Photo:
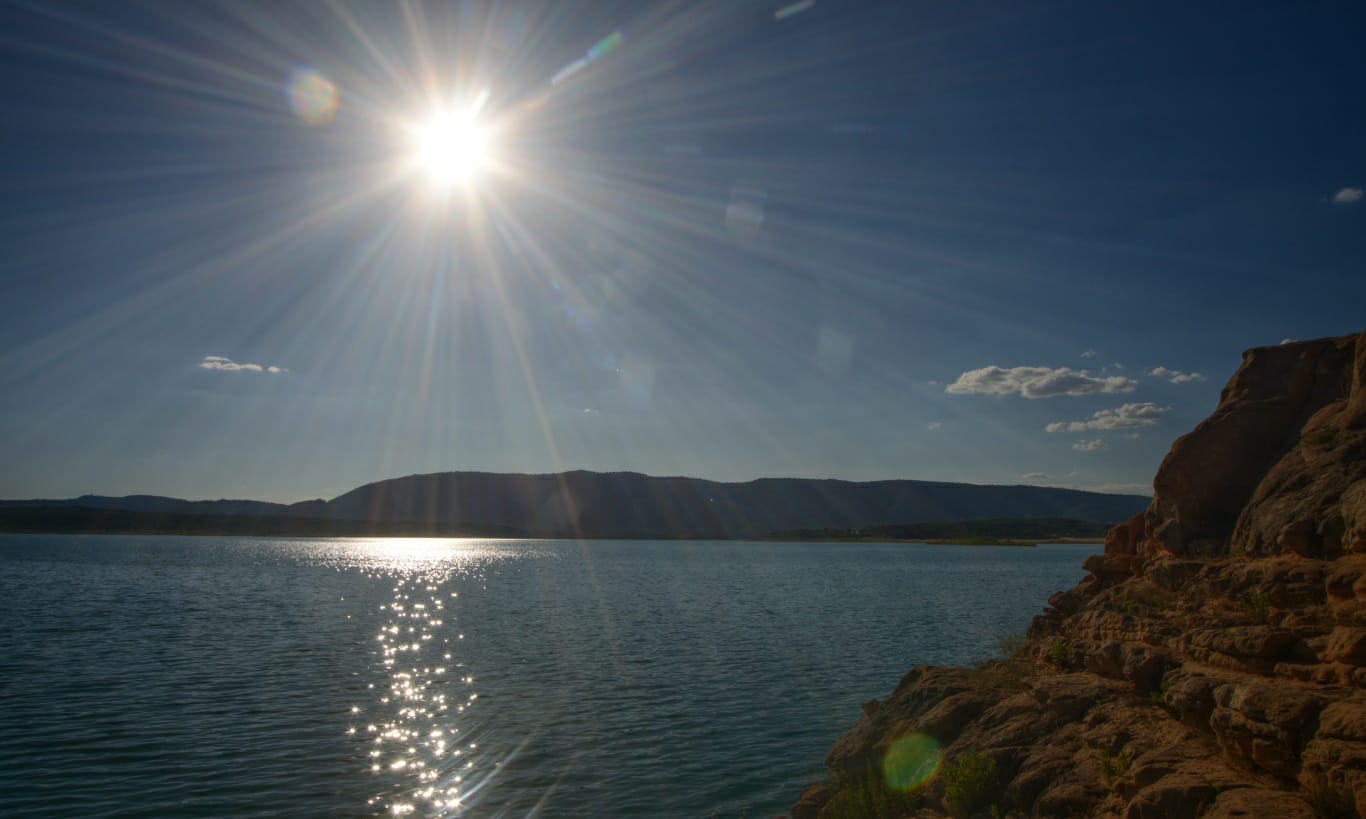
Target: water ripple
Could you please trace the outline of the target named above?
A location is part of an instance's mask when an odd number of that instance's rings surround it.
[[[1084,549],[1002,550],[879,545],[569,542],[415,539],[272,539],[0,536],[0,815],[359,816],[710,816],[763,815],[781,811],[818,767],[825,748],[858,715],[858,703],[889,691],[905,668],[917,662],[967,662],[992,652],[997,634],[1022,627],[1052,591],[1075,583]]]

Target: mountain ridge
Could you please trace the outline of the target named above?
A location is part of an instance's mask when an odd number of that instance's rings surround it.
[[[87,495],[72,499],[0,500],[0,529],[12,529],[22,510],[30,510],[26,520],[35,525],[34,509],[49,509],[41,525],[60,526],[62,509],[96,527],[100,519],[74,510],[199,518],[202,526],[210,519],[234,532],[243,529],[242,518],[267,520],[270,528],[296,529],[283,521],[310,519],[318,530],[351,531],[365,529],[379,535],[388,529],[453,534],[498,531],[535,537],[706,538],[735,539],[762,537],[773,532],[806,529],[862,529],[879,526],[1000,519],[1062,518],[1109,524],[1126,519],[1149,504],[1148,497],[1024,485],[983,485],[936,481],[890,480],[856,482],[837,479],[759,478],[741,483],[676,476],[659,477],[633,472],[572,471],[536,474],[463,471],[415,474],[366,483],[330,499],[284,504],[247,500],[184,500],[151,495],[119,497]],[[155,530],[155,517],[142,522]],[[178,519],[173,529],[191,525]],[[120,518],[123,529],[134,524]]]

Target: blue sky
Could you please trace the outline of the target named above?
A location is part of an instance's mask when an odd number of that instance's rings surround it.
[[[1147,484],[1172,440],[1210,412],[1244,348],[1362,330],[1366,300],[1366,72],[1360,3],[993,2],[756,2],[577,3],[5,3],[0,20],[0,498],[142,493],[291,500],[332,496],[367,481],[424,471],[630,470],[741,481],[760,476],[934,479],[1132,490]],[[477,111],[493,155],[471,179],[439,191],[412,157],[410,130],[437,106]]]

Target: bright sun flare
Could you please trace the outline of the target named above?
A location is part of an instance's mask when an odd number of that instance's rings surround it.
[[[488,164],[490,149],[488,131],[480,125],[473,113],[437,112],[413,129],[413,161],[415,170],[439,188],[448,188],[456,184],[468,182]]]

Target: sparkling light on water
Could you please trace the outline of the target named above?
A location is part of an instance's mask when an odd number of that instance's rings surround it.
[[[11,710],[25,718],[0,727],[0,815],[158,815],[637,816],[774,815],[792,802],[835,737],[858,717],[859,703],[889,690],[909,664],[969,662],[1006,628],[1022,623],[1050,592],[1079,580],[1080,547],[1059,545],[1027,550],[887,544],[798,544],[420,539],[306,539],[0,535],[0,649]],[[887,757],[888,782],[909,786],[931,774],[936,756],[908,740]]]
[[[489,563],[515,554],[520,557],[536,555],[535,551],[509,549],[495,541],[415,538],[383,538],[357,541],[338,541],[330,557],[393,583],[389,602],[379,605],[372,663],[383,683],[370,686],[371,700],[350,707],[351,720],[365,723],[369,774],[377,781],[370,808],[398,816],[419,812],[425,815],[457,814],[467,808],[474,790],[465,780],[476,769],[486,782],[497,769],[473,756],[479,746],[469,738],[469,712],[478,698],[474,678],[450,649],[463,635],[453,630],[456,622],[447,605],[458,597],[453,584],[479,575]],[[348,736],[357,734],[356,723],[345,728]]]

